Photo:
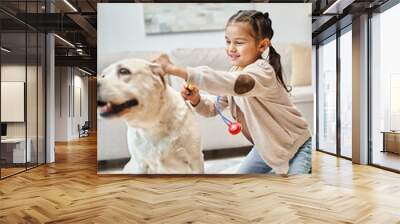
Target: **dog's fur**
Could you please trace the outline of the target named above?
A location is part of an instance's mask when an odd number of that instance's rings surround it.
[[[141,174],[171,174],[204,173],[204,162],[201,147],[199,129],[193,109],[183,99],[178,92],[174,91],[170,86],[165,83],[160,66],[141,59],[127,59],[115,63],[106,68],[98,78],[98,94],[99,112],[101,117],[110,118],[116,117],[124,119],[128,126],[127,138],[131,158],[124,168],[124,173]]]

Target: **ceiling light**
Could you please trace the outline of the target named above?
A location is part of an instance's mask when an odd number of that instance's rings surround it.
[[[77,66],[78,70],[79,70],[84,73],[89,75],[89,76],[93,75],[91,73],[78,67]]]
[[[4,47],[1,47],[1,51],[3,51],[7,53],[10,53],[12,51]]]
[[[56,37],[68,45],[74,48],[75,48],[75,45],[74,45],[65,39],[60,36],[56,34],[54,34]]]
[[[76,51],[78,55],[83,55],[84,54],[83,49],[79,48],[77,48]]]
[[[354,0],[337,0],[325,10],[324,11],[322,14],[342,14],[344,9],[354,2]]]
[[[78,10],[69,2],[67,1],[69,0],[64,0],[64,1],[73,11],[78,12]]]

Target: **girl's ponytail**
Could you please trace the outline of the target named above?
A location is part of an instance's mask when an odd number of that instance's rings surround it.
[[[269,53],[268,57],[269,59],[269,63],[274,69],[276,76],[278,80],[283,86],[287,92],[291,92],[291,88],[286,85],[284,80],[283,77],[280,56],[273,47],[272,44],[269,48]]]

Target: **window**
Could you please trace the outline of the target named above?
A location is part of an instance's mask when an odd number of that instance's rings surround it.
[[[400,64],[398,59],[398,55],[400,51],[400,47],[399,43],[400,35],[397,28],[400,20],[400,3],[382,13],[374,15],[371,20],[372,38],[372,42],[371,57],[372,61],[371,84],[371,97],[370,101],[372,110],[371,113],[371,123],[372,150],[371,159],[373,164],[400,171],[400,102],[399,98],[400,94]]]
[[[340,154],[345,157],[352,158],[352,38],[351,25],[347,32],[343,33],[340,37],[340,123],[340,144],[341,142],[340,150]]]
[[[336,153],[336,41],[333,36],[331,41],[319,46],[318,51],[318,113],[318,144],[317,146],[319,150],[321,150],[332,153]]]

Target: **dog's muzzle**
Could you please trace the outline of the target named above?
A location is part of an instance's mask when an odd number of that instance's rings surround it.
[[[129,100],[121,104],[114,104],[110,102],[99,101],[98,100],[97,105],[100,109],[100,115],[103,117],[109,117],[117,114],[121,112],[126,109],[128,109],[134,106],[138,105],[138,101],[135,99],[131,99],[133,100]]]

